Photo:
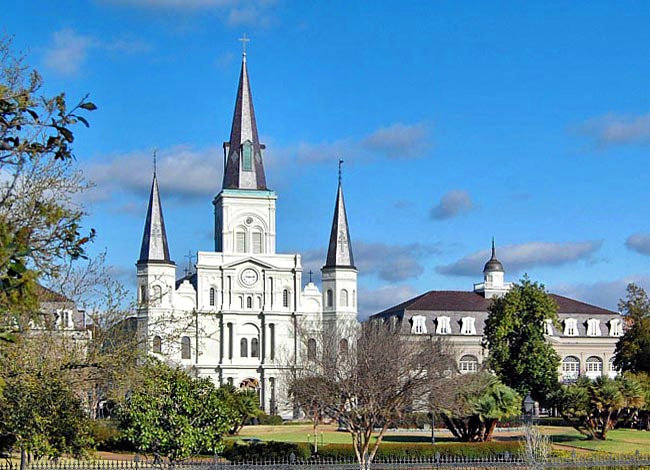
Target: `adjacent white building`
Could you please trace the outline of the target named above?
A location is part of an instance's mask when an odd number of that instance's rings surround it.
[[[229,141],[224,143],[224,175],[222,189],[214,199],[214,251],[198,251],[194,272],[178,280],[176,266],[170,258],[157,179],[154,173],[140,256],[136,265],[139,307],[138,314],[139,333],[146,338],[150,353],[186,366],[199,377],[209,377],[218,385],[226,383],[258,390],[264,411],[290,417],[293,412],[281,383],[284,375],[306,350],[304,338],[298,336],[299,325],[307,323],[318,328],[336,325],[338,321],[357,321],[357,272],[354,262],[340,177],[326,262],[322,270],[322,291],[310,281],[303,289],[301,255],[296,253],[286,254],[276,253],[276,193],[267,186],[264,168],[264,146],[259,140],[246,62],[244,53]]]

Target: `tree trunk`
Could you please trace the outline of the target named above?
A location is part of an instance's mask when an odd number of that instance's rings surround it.
[[[27,451],[26,453],[25,449],[21,448],[20,453],[21,458],[20,461],[20,470],[26,470],[27,466]]]
[[[494,431],[498,422],[496,419],[492,419],[486,427],[485,433],[483,439],[484,442],[490,442],[492,439]]]

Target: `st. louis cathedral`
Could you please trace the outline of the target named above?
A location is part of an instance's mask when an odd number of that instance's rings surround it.
[[[194,272],[178,280],[175,262],[170,259],[158,183],[154,172],[140,255],[137,262],[138,310],[138,327],[141,337],[147,340],[150,352],[187,367],[200,377],[210,377],[218,385],[226,383],[258,390],[262,407],[265,411],[290,417],[292,410],[280,385],[287,368],[298,361],[303,349],[298,326],[304,322],[324,329],[340,322],[357,322],[357,272],[354,263],[340,176],[327,256],[322,271],[321,291],[312,281],[302,288],[301,254],[276,254],[276,193],[267,186],[264,168],[264,145],[259,140],[246,62],[244,52],[229,142],[224,143],[224,172],[222,188],[214,200],[214,251],[198,251]]]

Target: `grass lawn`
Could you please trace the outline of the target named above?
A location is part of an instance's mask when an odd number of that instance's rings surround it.
[[[584,449],[620,454],[633,454],[638,450],[643,454],[650,454],[650,432],[627,429],[609,430],[606,441],[588,440],[572,428],[564,427],[546,427],[544,430],[550,434],[554,443]]]

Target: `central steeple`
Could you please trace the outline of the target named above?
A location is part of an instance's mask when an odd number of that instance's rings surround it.
[[[230,140],[224,143],[224,170],[223,189],[236,189],[267,190],[262,155],[262,151],[265,147],[259,140],[246,61],[245,51],[242,55],[242,63],[231,131]]]

